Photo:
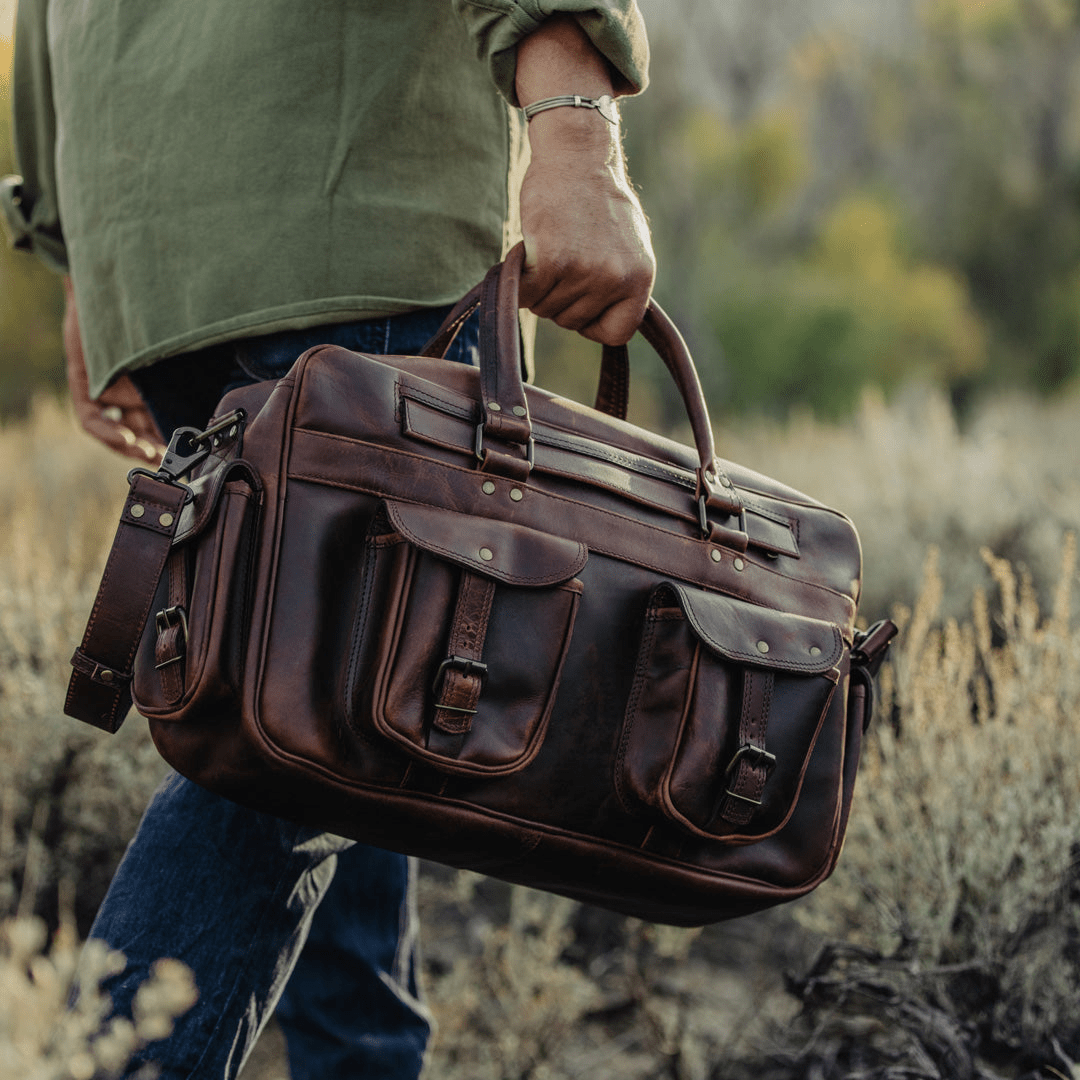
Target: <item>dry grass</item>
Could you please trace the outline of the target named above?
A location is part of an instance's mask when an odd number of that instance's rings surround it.
[[[779,477],[851,513],[863,536],[869,580],[867,614],[885,613],[894,598],[905,599],[904,631],[883,678],[881,711],[867,750],[844,859],[836,876],[798,911],[808,927],[796,932],[786,911],[689,934],[666,931],[468,876],[432,871],[423,880],[429,994],[441,1025],[428,1075],[473,1080],[579,1078],[730,1080],[735,1077],[1066,1076],[1080,1053],[1077,1020],[1080,885],[1076,874],[1080,777],[1080,638],[1070,611],[1076,549],[1065,533],[1080,526],[1080,401],[994,403],[959,430],[938,395],[914,394],[892,406],[868,397],[853,425],[833,428],[799,417],[786,427],[759,422],[719,433],[721,453]],[[137,720],[110,739],[61,716],[68,657],[80,636],[123,494],[125,465],[78,435],[63,407],[43,401],[29,422],[0,432],[0,915],[43,916],[62,933],[46,956],[40,934],[5,962],[27,982],[2,974],[10,1006],[21,1008],[65,965],[77,933],[57,897],[74,893],[78,931],[83,932],[144,803],[164,770]],[[822,935],[843,940],[784,995],[780,968],[808,964],[806,949]],[[280,1045],[265,1045],[244,1080],[285,1080]],[[3,1067],[15,1080],[68,1075]],[[767,1016],[780,1025],[763,1057]]]

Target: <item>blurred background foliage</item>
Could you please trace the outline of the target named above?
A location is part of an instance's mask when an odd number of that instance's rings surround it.
[[[624,107],[628,156],[654,229],[660,268],[656,294],[689,338],[714,413],[787,415],[793,407],[808,408],[821,418],[844,418],[870,383],[890,394],[908,379],[936,382],[962,407],[984,392],[1010,386],[1052,395],[1080,376],[1080,2],[1072,0],[806,0],[641,0],[653,47],[653,86]],[[58,283],[31,259],[0,248],[0,415],[21,412],[37,386],[62,384]],[[597,361],[590,344],[542,326],[540,382],[564,393],[590,401]],[[634,418],[643,423],[677,427],[683,414],[665,375],[643,346],[635,349]],[[0,106],[0,170],[12,170],[7,81]],[[10,70],[10,45],[0,44],[0,72]]]
[[[653,225],[660,266],[656,295],[689,339],[715,413],[758,411],[785,416],[796,404],[833,419],[850,413],[866,383],[891,391],[910,378],[937,382],[963,407],[982,392],[1010,387],[1054,394],[1080,375],[1080,7],[1074,0],[878,0],[873,6],[836,0],[641,0],[654,48],[653,83],[648,93],[624,106],[630,165]],[[670,423],[681,417],[652,359],[635,357],[642,420],[659,407]],[[556,368],[586,367],[580,342],[558,340]]]

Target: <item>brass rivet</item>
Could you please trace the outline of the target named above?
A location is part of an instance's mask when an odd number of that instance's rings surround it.
[[[104,669],[99,672],[99,680],[105,683],[111,683],[114,676],[112,670]]]
[[[496,412],[501,412],[501,405],[496,402],[489,402],[488,405],[489,410]]]
[[[519,503],[523,498],[523,492],[517,487],[511,489],[509,493],[511,500]]]
[[[527,412],[525,406],[514,406],[512,411],[516,416],[521,417],[526,416]]]
[[[717,563],[721,562],[722,558],[720,550],[713,548],[710,552],[710,556],[712,560]]]
[[[809,650],[810,655],[816,657],[821,655],[821,649],[817,646],[811,646]]]
[[[159,516],[159,524],[163,527],[169,528],[173,524],[174,518],[173,514],[166,512]]]
[[[495,483],[489,480],[483,483],[482,488],[483,493],[490,495],[494,493],[496,489]]]
[[[131,516],[135,518],[141,518],[145,512],[144,506],[140,504],[134,504],[130,509]]]
[[[736,557],[733,562],[734,568],[738,571],[743,571],[745,564],[743,559]]]
[[[491,561],[494,556],[492,550],[486,547],[482,547],[479,551],[480,558],[485,561]]]
[[[769,646],[767,642],[763,640],[757,641],[757,647],[758,651],[764,654],[769,652]]]

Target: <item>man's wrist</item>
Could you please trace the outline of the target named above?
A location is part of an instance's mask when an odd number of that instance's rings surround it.
[[[605,162],[613,155],[621,159],[620,127],[607,120],[594,109],[563,108],[549,110],[538,114],[529,121],[528,132],[530,147],[534,157],[544,157],[564,152],[575,155],[592,155]]]

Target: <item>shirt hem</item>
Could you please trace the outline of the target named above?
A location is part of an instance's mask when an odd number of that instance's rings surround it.
[[[219,321],[189,332],[171,337],[136,352],[103,370],[89,373],[90,397],[97,398],[114,378],[125,372],[148,366],[165,358],[239,339],[287,330],[303,329],[323,324],[329,325],[359,319],[376,318],[424,308],[445,306],[460,300],[461,292],[449,296],[422,301],[387,297],[377,297],[358,299],[344,298],[279,306]]]

